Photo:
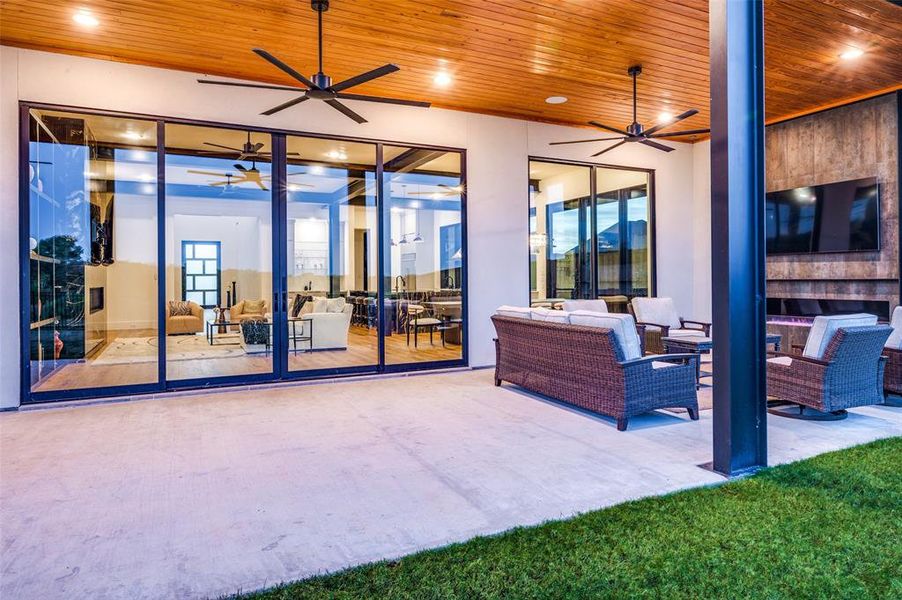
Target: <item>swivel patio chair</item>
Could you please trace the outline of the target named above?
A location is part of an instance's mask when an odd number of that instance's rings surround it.
[[[902,406],[902,305],[894,309],[890,325],[893,330],[884,347],[884,354],[887,358],[884,380],[884,391],[886,395],[885,404],[892,406]]]
[[[665,350],[662,338],[667,337],[686,337],[691,336],[710,337],[711,323],[685,319],[679,315],[672,298],[664,297],[657,298],[651,297],[635,297],[629,306],[631,312],[634,316],[638,325],[645,325],[646,351],[656,354],[664,354]]]
[[[883,403],[883,387],[885,359],[882,355],[886,341],[892,331],[890,327],[876,324],[876,317],[869,315],[853,315],[848,317],[816,317],[803,355],[770,352],[767,364],[767,392],[769,397],[781,402],[781,406],[770,405],[769,412],[781,416],[811,420],[836,420],[847,418],[847,408]]]

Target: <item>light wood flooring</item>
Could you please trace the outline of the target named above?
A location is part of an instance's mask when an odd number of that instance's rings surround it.
[[[33,391],[46,391],[144,384],[157,382],[157,365],[156,361],[141,363],[95,365],[90,357],[84,361],[63,366],[36,385]],[[289,352],[289,370],[297,371],[378,365],[378,338],[375,331],[352,325],[349,335],[349,347],[345,350],[329,350],[309,352]],[[170,361],[167,367],[168,380],[175,380],[272,373],[273,353],[262,355]],[[428,333],[419,333],[418,348],[413,344],[413,334],[409,347],[405,334],[396,334],[386,337],[386,363],[391,365],[461,359],[461,346],[448,343],[443,349],[438,333],[434,339],[434,345],[430,344]],[[156,334],[150,330],[133,330],[109,334],[110,340],[120,337],[149,337]],[[94,356],[103,352],[102,347]]]

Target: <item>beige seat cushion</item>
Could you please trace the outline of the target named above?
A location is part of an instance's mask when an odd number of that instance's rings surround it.
[[[776,357],[768,359],[767,362],[771,364],[777,364],[785,366],[791,366],[793,361],[791,357],[785,356],[779,356],[781,357]]]
[[[858,314],[844,315],[819,316],[814,319],[803,353],[807,357],[821,360],[828,345],[838,329],[843,328],[865,326],[872,326],[877,324],[877,316],[868,314],[860,313]]]
[[[578,310],[602,313],[607,313],[609,312],[607,304],[604,299],[575,299],[573,300],[566,300],[563,304],[564,311],[572,312]]]
[[[659,298],[637,297],[632,299],[632,305],[636,320],[641,323],[652,323],[658,325],[666,325],[673,329],[678,329],[682,326],[679,316],[672,298],[664,297]]]
[[[531,309],[528,307],[520,307],[505,305],[496,308],[495,314],[501,316],[518,318],[531,319]]]
[[[611,329],[626,361],[641,357],[641,346],[633,315],[612,313],[605,314],[591,311],[578,310],[570,313],[569,317],[571,325],[578,325]]]
[[[530,315],[531,320],[555,323],[566,324],[570,324],[569,316],[569,312],[559,310],[555,310],[543,307],[536,308],[531,308]]]
[[[897,349],[902,349],[902,306],[897,306],[893,311],[890,325],[892,326],[893,330],[885,345],[886,348]]]

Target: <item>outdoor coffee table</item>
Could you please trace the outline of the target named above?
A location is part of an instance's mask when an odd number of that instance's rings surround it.
[[[708,337],[697,336],[675,337],[666,336],[661,339],[667,354],[684,353],[697,354],[700,358],[696,361],[697,381],[700,384],[701,377],[711,377],[714,373],[707,371],[702,371],[700,355],[707,353],[713,350],[713,340]],[[782,335],[768,333],[766,336],[766,345],[773,345],[775,351],[779,351],[782,339]]]

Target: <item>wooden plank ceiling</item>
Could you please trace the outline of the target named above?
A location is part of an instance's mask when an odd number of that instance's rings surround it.
[[[673,129],[708,127],[708,17],[706,0],[334,0],[325,18],[325,70],[335,82],[388,62],[399,64],[401,71],[357,88],[353,92],[431,101],[434,106],[582,126],[591,119],[624,128],[631,120],[631,87],[626,68],[640,63],[644,70],[639,82],[639,121],[649,127],[661,112],[698,108],[701,113]],[[8,45],[279,84],[295,83],[252,53],[251,48],[261,46],[307,75],[316,70],[316,18],[307,0],[0,0],[0,39]],[[901,87],[902,79],[902,8],[886,0],[765,0],[767,117],[769,122]],[[291,98],[290,92],[260,90],[260,111]],[[88,30],[71,20],[77,9],[86,7],[101,23]],[[444,89],[432,81],[438,70],[450,73],[454,82]],[[866,51],[860,58],[845,62],[838,55],[852,47]],[[566,104],[548,105],[543,99],[554,94],[568,97]]]

